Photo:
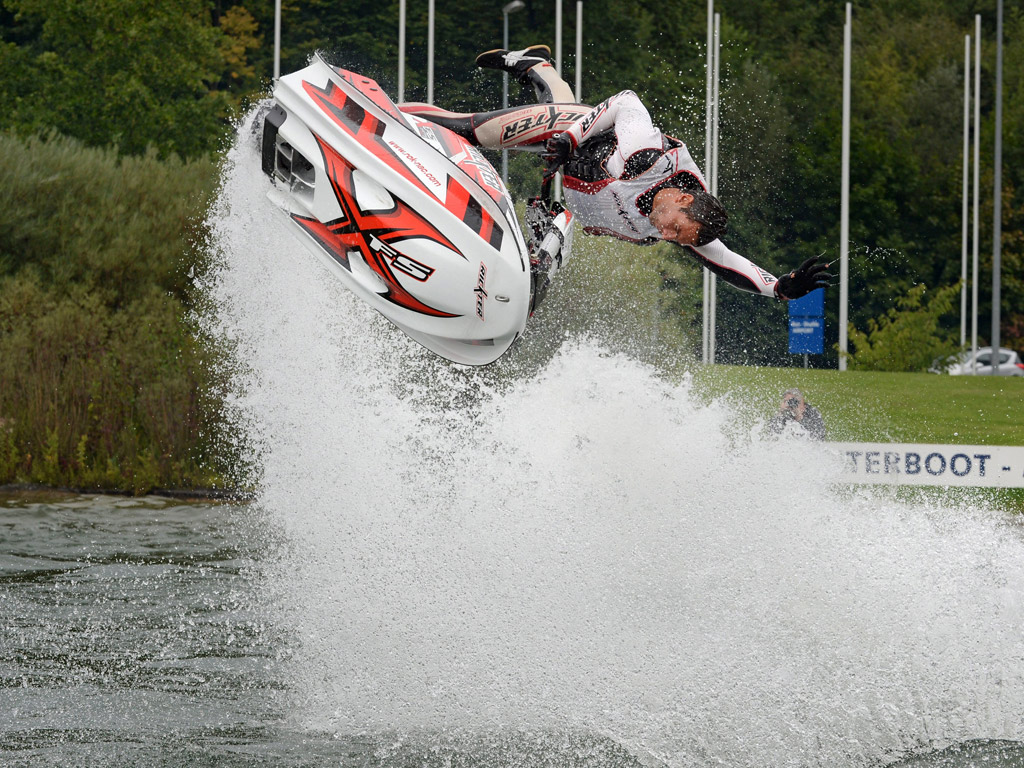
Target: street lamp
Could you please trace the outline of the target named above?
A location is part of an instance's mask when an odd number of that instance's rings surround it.
[[[508,18],[509,14],[522,10],[525,6],[524,0],[513,0],[502,7],[503,20],[503,48],[507,50],[509,46],[509,25]],[[502,149],[502,179],[507,188],[508,180],[507,168],[508,160],[508,154],[507,149]],[[503,109],[508,109],[508,93],[509,81],[507,72],[503,72]]]

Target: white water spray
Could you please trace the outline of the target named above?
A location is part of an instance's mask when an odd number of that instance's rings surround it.
[[[936,501],[913,505],[833,485],[839,467],[807,443],[764,445],[723,401],[704,406],[684,385],[668,385],[648,367],[587,341],[568,342],[540,372],[499,386],[485,373],[442,364],[392,328],[349,294],[305,254],[268,200],[253,148],[233,149],[212,221],[222,266],[210,288],[217,310],[210,326],[239,345],[238,403],[261,450],[259,504],[284,541],[278,561],[268,566],[274,607],[296,647],[284,664],[295,718],[304,727],[343,733],[535,728],[599,733],[678,766],[866,766],[884,763],[915,748],[980,738],[1024,740],[1024,540],[1019,527],[997,512]]]

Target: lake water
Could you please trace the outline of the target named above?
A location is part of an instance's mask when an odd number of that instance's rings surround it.
[[[678,569],[703,571],[725,594],[684,599],[685,590],[653,580],[652,562],[673,547],[661,540],[644,553],[632,543],[614,555],[589,531],[585,553],[599,562],[587,568],[558,543],[559,565],[460,564],[474,544],[426,538],[415,548],[402,536],[370,563],[364,545],[325,568],[324,547],[304,551],[283,540],[280,524],[258,506],[36,493],[0,496],[0,766],[612,766],[665,765],[1023,766],[1020,738],[1020,585],[1007,582],[997,560],[977,560],[978,550],[952,572],[937,564],[906,562],[891,587],[900,598],[873,603],[870,591],[842,597],[859,580],[874,583],[871,562],[860,562],[853,582],[845,563],[814,563],[803,586],[787,583],[793,568],[763,561],[757,574],[727,575],[753,555],[758,533],[721,566],[685,561]],[[919,527],[933,532],[922,551],[947,558],[938,541],[962,534],[965,524],[948,515]],[[1018,529],[987,522],[1000,558],[1023,548]],[[861,526],[834,518],[833,533],[843,539]],[[875,563],[889,568],[903,556],[876,550]],[[586,586],[555,576],[570,563]],[[449,552],[431,567],[423,560],[438,546]],[[891,521],[881,541],[904,533]],[[942,572],[971,585],[943,583]],[[931,572],[936,581],[907,586]],[[512,540],[505,555],[523,554]]]
[[[742,392],[708,401],[599,335],[563,338],[564,313],[579,311],[553,293],[510,358],[481,372],[442,364],[391,328],[308,259],[265,196],[266,186],[249,148],[232,151],[211,223],[218,268],[203,286],[210,299],[201,323],[230,349],[232,440],[252,462],[253,501],[243,505],[184,503],[152,498],[14,496],[0,503],[0,766],[607,766],[736,767],[1024,766],[1024,538],[1020,521],[982,497],[936,493],[906,499],[885,490],[843,487],[840,458],[801,440],[765,442]]]

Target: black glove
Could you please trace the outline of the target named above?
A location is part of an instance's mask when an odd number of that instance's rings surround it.
[[[563,132],[553,136],[547,140],[545,147],[541,154],[542,159],[546,162],[546,166],[545,175],[552,176],[568,159],[572,150],[572,141],[567,133]]]
[[[790,300],[800,298],[818,288],[826,287],[833,276],[826,271],[828,264],[817,264],[819,257],[812,257],[807,260],[795,270],[779,278],[775,287],[776,296],[783,300]]]

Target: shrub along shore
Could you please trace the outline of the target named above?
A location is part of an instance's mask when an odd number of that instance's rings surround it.
[[[220,407],[210,345],[200,343],[192,318],[194,302],[192,278],[205,268],[203,218],[217,179],[215,162],[160,159],[153,153],[138,157],[119,157],[115,151],[90,148],[56,135],[27,139],[0,134],[0,483],[144,493],[154,489],[223,488],[227,458],[215,448]]]

